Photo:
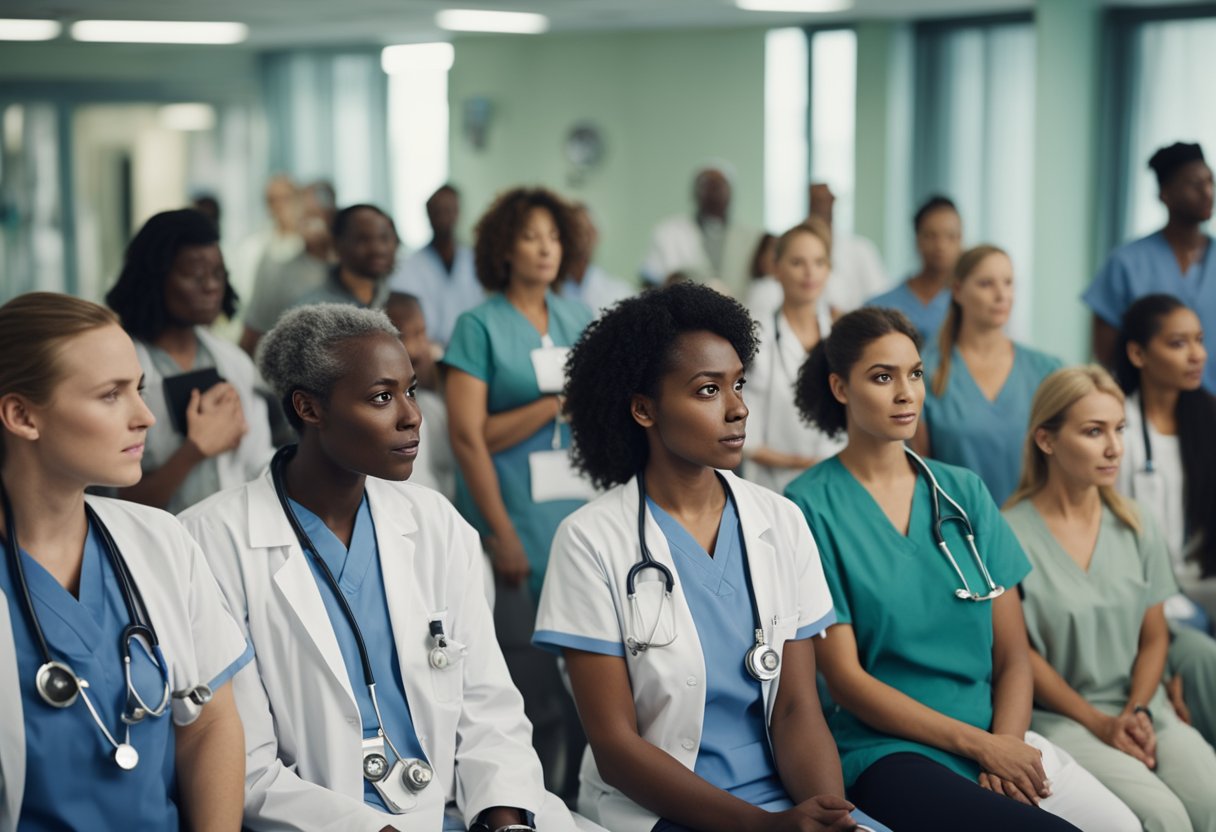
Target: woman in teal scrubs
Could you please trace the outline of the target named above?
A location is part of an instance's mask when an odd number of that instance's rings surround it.
[[[1014,298],[1013,264],[1006,253],[993,245],[980,245],[965,252],[958,260],[952,281],[950,309],[936,341],[924,354],[926,396],[918,452],[947,463],[971,469],[980,476],[998,505],[1004,502],[1016,487],[1021,467],[1022,438],[1029,414],[1031,398],[1043,378],[1063,364],[1058,359],[1014,342],[1005,333]]]
[[[560,683],[555,660],[530,645],[535,610],[554,533],[561,520],[584,503],[591,492],[585,481],[575,478],[568,463],[569,429],[559,418],[565,356],[593,316],[584,305],[560,298],[551,290],[575,255],[578,237],[569,207],[549,190],[517,188],[500,196],[478,223],[475,253],[478,276],[489,298],[459,317],[443,359],[450,439],[458,465],[455,507],[480,533],[496,577],[495,624],[508,664],[520,684],[540,755],[558,789],[563,776],[551,770],[562,759],[563,723],[577,733],[577,718]]]
[[[0,830],[87,829],[152,829],[237,830],[241,826],[244,780],[242,729],[228,679],[252,657],[197,546],[175,519],[163,511],[127,502],[84,495],[87,486],[127,487],[139,480],[144,439],[154,419],[141,397],[142,373],[134,346],[113,313],[87,301],[47,292],[18,297],[0,308],[0,495],[3,538],[0,544]],[[44,684],[48,671],[60,684]]]
[[[1030,567],[980,479],[968,471],[932,461],[925,468],[904,446],[916,430],[925,392],[916,332],[902,314],[888,309],[862,309],[841,318],[801,370],[796,397],[802,415],[830,434],[848,433],[847,448],[791,482],[785,493],[802,509],[820,549],[838,620],[816,644],[816,658],[838,709],[828,719],[840,751],[849,798],[899,832],[957,828],[962,817],[969,828],[990,830],[1139,829],[1131,813],[1071,759],[1038,736],[1029,733],[1032,685],[1028,650],[1017,587]],[[939,524],[950,558],[938,546],[933,495],[940,497],[940,517],[958,516],[954,505],[932,489],[930,475],[969,518],[976,548],[974,554],[957,521]]]
[[[1161,681],[1171,638],[1162,605],[1177,590],[1165,541],[1153,517],[1114,490],[1123,450],[1124,404],[1122,392],[1106,371],[1095,366],[1062,369],[1048,378],[1035,396],[1026,444],[1027,466],[1005,515],[1036,569],[1023,584],[1027,625],[1031,639],[1035,700],[1033,727],[1074,756],[1134,810],[1148,832],[1216,831],[1216,753],[1195,729],[1179,721],[1168,701]]]

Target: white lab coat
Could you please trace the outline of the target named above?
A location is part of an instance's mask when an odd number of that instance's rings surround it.
[[[202,327],[195,327],[196,336],[214,358],[218,374],[234,387],[238,393],[248,429],[237,448],[215,457],[221,490],[241,485],[257,475],[274,454],[266,401],[254,391],[257,381],[257,371],[247,355],[234,344],[220,339]],[[164,380],[151,357],[147,345],[136,339],[134,343],[139,361],[145,376],[145,400],[157,421],[147,432],[143,464],[144,470],[155,470],[162,466],[182,444],[184,437],[175,431],[169,413],[169,408],[164,392]],[[166,507],[174,514],[198,500],[183,500],[180,487]]]
[[[419,741],[436,775],[414,809],[403,815],[388,815],[363,803],[361,720],[351,680],[314,575],[281,508],[268,471],[246,486],[220,493],[185,512],[181,519],[206,551],[222,589],[257,650],[257,659],[233,681],[247,737],[246,828],[257,830],[379,830],[388,823],[405,832],[433,832],[441,828],[445,804],[453,798],[466,819],[498,804],[536,811],[545,831],[579,829],[559,800],[544,791],[541,766],[530,744],[530,727],[498,647],[483,590],[483,557],[477,534],[440,495],[424,487],[367,478],[366,492],[374,522],[390,617],[410,711]],[[429,621],[442,619],[454,663],[440,671],[429,665]]]
[[[630,635],[657,645],[677,636],[672,644],[625,656],[633,692],[640,735],[693,771],[700,746],[705,710],[706,662],[668,543],[652,514],[647,512],[646,537],[654,559],[669,569],[676,581],[667,609],[673,610],[674,634],[665,612],[652,638],[650,632],[664,588],[657,570],[644,570],[637,579],[637,599],[646,632],[634,632],[626,589],[626,573],[641,558],[637,529],[638,489],[636,477],[577,510],[563,521],[555,537],[535,629],[583,636],[622,645]],[[723,471],[736,503],[747,552],[747,560],[766,639],[778,651],[800,628],[812,624],[820,631],[834,622],[833,606],[814,541],[800,511],[784,498]],[[649,832],[659,818],[604,781],[589,747],[582,763],[579,811],[614,832]],[[780,677],[761,685],[767,723],[771,721]]]
[[[852,311],[863,306],[866,300],[890,289],[890,280],[877,249],[871,241],[863,237],[842,233],[833,233],[831,257],[833,279],[826,285],[824,297],[830,307],[842,314]]]
[[[750,276],[752,258],[760,238],[759,230],[731,221],[726,224],[720,273],[714,270],[705,249],[702,232],[695,218],[690,215],[678,215],[662,220],[654,229],[648,251],[640,269],[645,280],[652,284],[661,284],[673,272],[682,271],[693,281],[712,284],[716,282],[738,300],[745,297]]]
[[[169,667],[171,689],[175,692],[192,690],[197,684],[220,685],[226,680],[218,678],[236,662],[246,660],[247,643],[225,604],[201,551],[178,521],[164,511],[124,501],[90,496],[85,497],[113,538],[143,598]],[[34,680],[19,678],[10,617],[26,615],[19,599],[10,602],[0,593],[0,832],[12,832],[17,828],[25,784],[26,749],[20,685],[32,684]],[[171,707],[174,725],[190,725],[202,710],[187,699],[174,696]],[[85,707],[81,701],[72,707]]]
[[[848,440],[843,436],[833,438],[804,422],[795,404],[794,386],[799,372],[808,355],[780,308],[759,320],[759,348],[749,368],[745,395],[749,410],[745,453],[764,447],[784,453],[795,453],[818,459],[830,457],[842,450]],[[745,475],[749,480],[779,493],[803,471],[795,469],[777,468],[760,465],[749,458],[745,463]],[[817,314],[821,338],[827,338],[831,328],[831,316],[827,303],[820,302]]]

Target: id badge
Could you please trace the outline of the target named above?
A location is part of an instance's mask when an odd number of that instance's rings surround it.
[[[531,351],[530,355],[537,381],[539,390],[543,394],[553,394],[560,393],[563,388],[565,379],[565,363],[571,348],[552,346],[542,346]]]
[[[532,500],[537,503],[558,500],[589,500],[595,497],[595,490],[591,483],[579,475],[572,466],[568,449],[534,451],[529,456]]]

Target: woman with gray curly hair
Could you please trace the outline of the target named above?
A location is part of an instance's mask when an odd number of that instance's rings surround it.
[[[261,478],[196,505],[181,518],[207,553],[227,600],[255,648],[257,671],[238,674],[234,688],[247,733],[246,828],[377,829],[579,829],[562,803],[544,791],[540,764],[529,743],[531,729],[496,642],[482,586],[483,557],[477,534],[438,493],[408,483],[420,442],[421,415],[415,401],[416,375],[396,330],[383,312],[325,303],[288,312],[259,344],[258,365],[300,436],[299,444],[282,449]]]

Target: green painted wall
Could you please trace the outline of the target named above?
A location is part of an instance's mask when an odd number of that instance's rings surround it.
[[[691,209],[691,174],[707,159],[726,159],[736,169],[733,215],[752,225],[763,225],[764,29],[746,29],[524,37],[467,37],[456,40],[456,57],[448,85],[452,112],[450,177],[464,192],[462,225],[468,230],[496,192],[519,183],[541,183],[589,205],[599,221],[601,238],[597,262],[620,277],[634,280],[654,223],[663,216]],[[580,184],[572,183],[561,145],[572,124],[588,120],[600,126],[608,150],[604,163]],[[492,101],[493,115],[486,148],[476,151],[461,133],[463,102],[479,95]]]

